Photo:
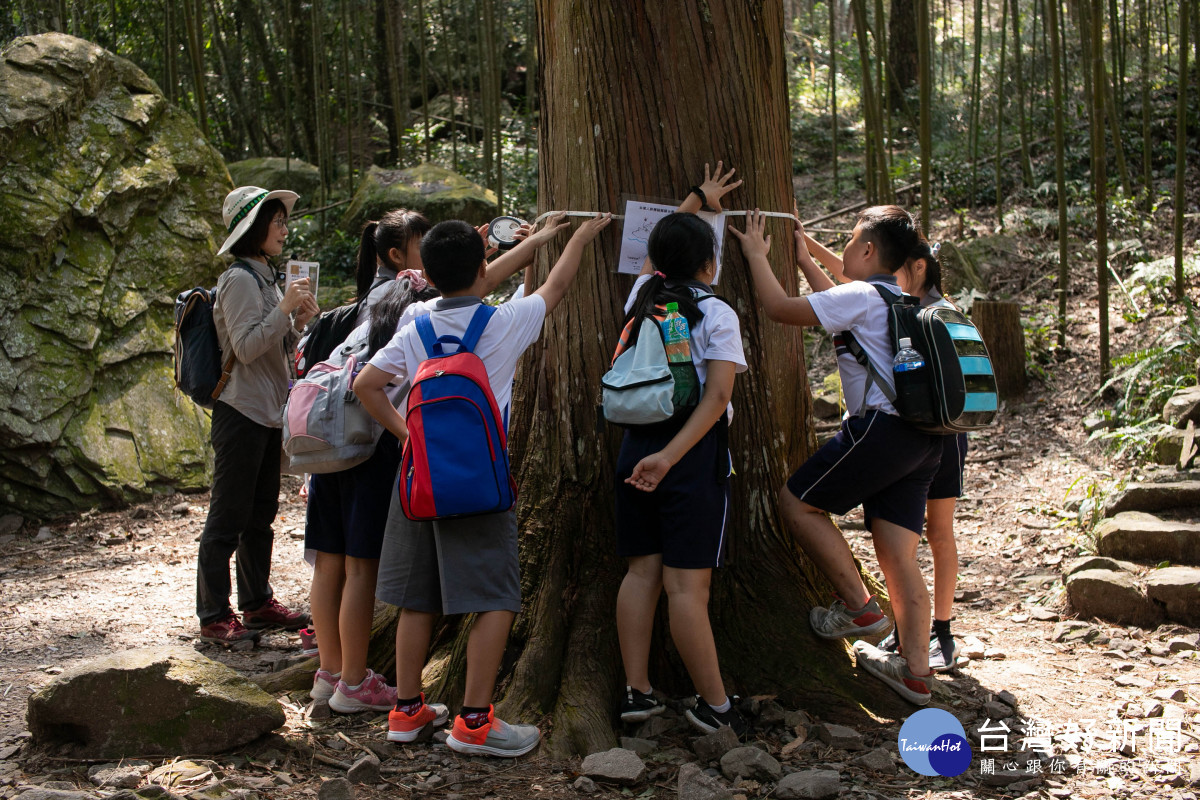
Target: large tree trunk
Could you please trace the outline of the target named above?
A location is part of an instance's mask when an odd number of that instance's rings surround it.
[[[781,2],[664,7],[643,0],[611,4],[539,0],[540,92],[540,209],[621,210],[621,196],[679,198],[718,157],[743,171],[748,183],[728,198],[734,208],[790,209],[792,200]],[[615,700],[621,681],[615,626],[615,597],[625,566],[614,556],[612,475],[621,432],[613,427],[597,434],[595,405],[632,278],[615,274],[620,232],[617,224],[588,251],[576,285],[546,324],[543,339],[526,355],[511,426],[513,461],[518,467],[524,605],[503,667],[500,709],[511,718],[526,721],[554,716],[550,748],[555,755],[589,752],[614,742]],[[715,576],[710,609],[729,691],[776,694],[807,707],[884,702],[879,685],[853,679],[845,647],[816,640],[806,622],[811,605],[828,602],[828,590],[792,542],[776,511],[776,493],[789,473],[814,447],[800,330],[767,322],[758,309],[740,253],[729,247],[719,290],[740,313],[750,371],[737,380],[730,437],[736,470],[730,564]],[[451,702],[461,696],[465,625],[443,630],[425,677],[436,697]],[[660,640],[652,658],[654,684],[678,696],[693,689],[670,645]],[[789,291],[797,288],[788,223],[774,222],[773,262]],[[540,255],[536,270],[544,277],[562,242]]]

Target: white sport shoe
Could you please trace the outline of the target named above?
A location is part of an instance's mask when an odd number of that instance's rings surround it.
[[[815,633],[822,638],[831,639],[868,636],[886,629],[890,620],[882,612],[875,598],[871,597],[865,607],[857,612],[852,612],[841,599],[837,599],[830,607],[814,607],[810,612],[810,623]]]
[[[395,688],[388,685],[381,676],[368,669],[364,678],[357,688],[351,689],[344,680],[339,680],[333,694],[329,699],[329,707],[336,712],[346,714],[364,711],[390,711],[395,705],[397,696]]]
[[[326,670],[318,669],[314,676],[313,688],[309,692],[311,700],[329,700],[335,692],[341,673],[331,673]]]
[[[517,757],[529,752],[537,746],[540,740],[540,732],[536,726],[528,725],[511,725],[494,716],[494,708],[489,708],[488,722],[479,728],[471,729],[465,723],[461,715],[455,717],[453,728],[447,739],[447,746],[458,752],[473,755],[487,755],[501,757]]]
[[[922,677],[914,675],[909,669],[906,661],[902,656],[884,651],[864,641],[856,641],[853,646],[856,655],[858,666],[880,680],[893,690],[912,703],[922,706],[927,705],[931,700],[931,686],[934,680],[932,675]]]

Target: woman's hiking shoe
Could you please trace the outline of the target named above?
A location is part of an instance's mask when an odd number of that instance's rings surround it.
[[[651,694],[641,692],[627,685],[625,696],[621,705],[620,718],[622,722],[634,722],[643,721],[664,712],[667,708],[660,701]]]
[[[951,635],[944,642],[935,636],[930,639],[929,663],[932,670],[936,672],[946,672],[956,667],[959,650],[957,643]],[[947,643],[949,652],[947,653]]]
[[[488,755],[500,757],[517,757],[529,752],[537,746],[540,740],[540,732],[536,726],[528,725],[511,725],[494,716],[494,709],[489,706],[488,721],[478,728],[469,728],[461,715],[456,716],[453,727],[446,741],[446,745],[457,752],[473,755]]]
[[[388,686],[384,678],[368,668],[364,679],[356,688],[352,688],[343,680],[338,681],[334,693],[329,699],[329,707],[336,712],[346,714],[368,711],[389,711],[395,706],[397,697],[395,688]]]
[[[873,595],[864,607],[857,611],[850,610],[842,600],[838,598],[829,608],[819,607],[813,608],[810,612],[810,623],[815,633],[822,638],[831,639],[868,636],[886,629],[889,623],[888,617],[883,614]]]
[[[691,725],[704,733],[714,733],[723,726],[729,726],[737,736],[739,740],[744,738],[749,728],[748,723],[736,708],[739,698],[735,697],[730,698],[731,706],[728,711],[721,713],[716,712],[703,698],[697,695],[694,707],[686,710],[685,716]]]
[[[301,653],[305,656],[315,656],[319,655],[315,629],[310,625],[300,630],[299,634],[301,645]]]
[[[245,627],[253,629],[280,628],[290,631],[296,631],[309,625],[310,619],[308,615],[301,612],[291,610],[279,603],[275,598],[272,598],[259,609],[252,611],[243,611],[243,619]]]
[[[320,700],[328,701],[334,694],[340,678],[340,673],[335,674],[323,669],[318,669],[314,676],[313,687],[309,693],[311,699],[315,701]]]
[[[927,705],[931,699],[931,686],[934,680],[932,673],[923,677],[914,675],[909,669],[907,662],[902,656],[884,651],[864,641],[856,641],[854,645],[858,666],[880,680],[897,693],[914,704],[922,706]]]
[[[249,630],[231,609],[225,617],[211,623],[201,626],[200,639],[204,641],[230,646],[245,642],[255,643],[260,637],[259,631]]]
[[[959,648],[952,635],[943,639],[931,633],[929,651],[929,663],[932,670],[940,673],[950,671],[956,667]],[[894,630],[877,645],[878,649],[892,653],[899,653],[899,643]],[[949,656],[945,656],[948,648]]]
[[[443,704],[426,704],[423,692],[420,696],[421,703],[417,709],[411,713],[406,713],[398,708],[393,708],[390,712],[387,739],[394,742],[410,742],[415,740],[427,726],[437,727],[444,724],[449,718],[449,709]]]

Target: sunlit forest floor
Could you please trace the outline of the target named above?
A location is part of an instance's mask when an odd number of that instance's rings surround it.
[[[1042,762],[1035,783],[1019,782],[1011,789],[988,785],[986,758],[996,773],[1029,767],[1016,734],[1003,752],[977,753],[970,769],[958,778],[925,778],[901,766],[896,774],[877,776],[849,763],[855,754],[824,747],[786,749],[768,736],[760,743],[789,769],[840,769],[844,794],[866,797],[976,798],[1019,794],[1038,797],[1193,797],[1200,749],[1200,660],[1196,651],[1162,653],[1171,638],[1197,633],[1173,624],[1146,631],[1093,621],[1101,635],[1090,644],[1052,641],[1057,621],[1070,619],[1061,579],[1062,564],[1095,548],[1068,501],[1131,474],[1137,464],[1087,440],[1081,420],[1100,409],[1097,304],[1091,265],[1082,260],[1074,265],[1067,349],[1047,349],[1045,330],[1027,329],[1032,379],[1025,399],[1008,401],[995,427],[971,437],[966,490],[956,518],[960,565],[955,633],[977,653],[958,670],[940,677],[936,705],[952,710],[977,707],[1005,712],[1010,727],[1019,720],[1041,720],[1056,734],[1071,725],[1108,731],[1130,719],[1136,747],[1125,755],[1092,748],[1064,771]],[[197,643],[193,611],[196,541],[205,519],[207,495],[173,496],[122,511],[97,511],[51,521],[39,542],[29,525],[0,555],[0,771],[0,796],[15,796],[21,786],[59,779],[90,791],[86,764],[29,749],[24,717],[29,694],[79,659],[140,646],[195,644],[206,654],[247,673],[265,672],[295,659],[299,644],[292,635],[269,634],[256,651],[228,652]],[[307,797],[361,754],[355,744],[383,753],[383,783],[357,788],[357,797],[574,797],[580,761],[553,761],[537,752],[512,764],[461,758],[439,744],[398,747],[383,743],[386,715],[310,720],[303,716],[304,692],[282,698],[289,718],[286,728],[239,753],[195,759],[211,771],[203,780],[275,798]],[[991,259],[989,282],[1023,304],[1028,318],[1040,319],[1051,311],[1051,280],[1042,280],[1029,254],[1054,248],[1053,238],[1014,237],[1014,249]],[[286,486],[277,523],[272,583],[283,602],[301,604],[307,597],[309,573],[301,558],[304,507],[294,482]],[[675,797],[678,766],[687,758],[691,734],[681,730],[661,736],[649,777],[630,789],[600,786],[595,796]],[[1114,289],[1115,355],[1148,345],[1162,331],[1187,325],[1183,315],[1165,303],[1134,322],[1122,318],[1130,303]],[[1161,689],[1181,689],[1181,734],[1170,752],[1150,748],[1152,721],[1135,719],[1143,701]],[[933,238],[991,235],[986,218],[939,215]],[[856,726],[868,744],[894,748],[900,720],[879,719],[873,726]],[[843,520],[856,552],[871,569],[876,569],[869,540],[854,516]],[[810,379],[816,385],[833,367],[828,347],[813,340]],[[748,798],[763,796],[768,787],[749,782],[734,788]],[[931,577],[931,559],[923,544],[921,562]],[[183,795],[196,786],[176,786]]]

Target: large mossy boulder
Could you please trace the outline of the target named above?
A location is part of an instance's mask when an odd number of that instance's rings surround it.
[[[450,170],[426,163],[408,169],[388,170],[372,167],[362,180],[341,222],[342,228],[356,233],[366,221],[378,219],[381,214],[390,210],[402,208],[419,211],[435,223],[450,219],[461,219],[477,225],[490,220],[498,214],[498,203],[495,193]]]
[[[279,157],[263,157],[229,163],[227,167],[235,186],[257,186],[271,190],[286,189],[301,195],[296,207],[301,208],[313,206],[322,182],[318,167],[298,159],[287,159]]]
[[[230,668],[185,647],[148,647],[109,655],[70,668],[29,697],[27,721],[35,743],[44,746],[68,743],[81,758],[118,758],[130,755],[175,755],[190,753],[216,753],[238,747],[284,725],[284,711],[274,698]]]
[[[189,116],[168,103],[154,83],[133,64],[79,38],[53,33],[14,39],[0,51],[0,509],[44,516],[107,502],[124,503],[163,488],[200,489],[210,484],[206,415],[174,393],[172,377],[172,310],[175,293],[197,285],[211,286],[223,267],[214,255],[221,233],[220,205],[231,184],[220,155],[205,141]]]

